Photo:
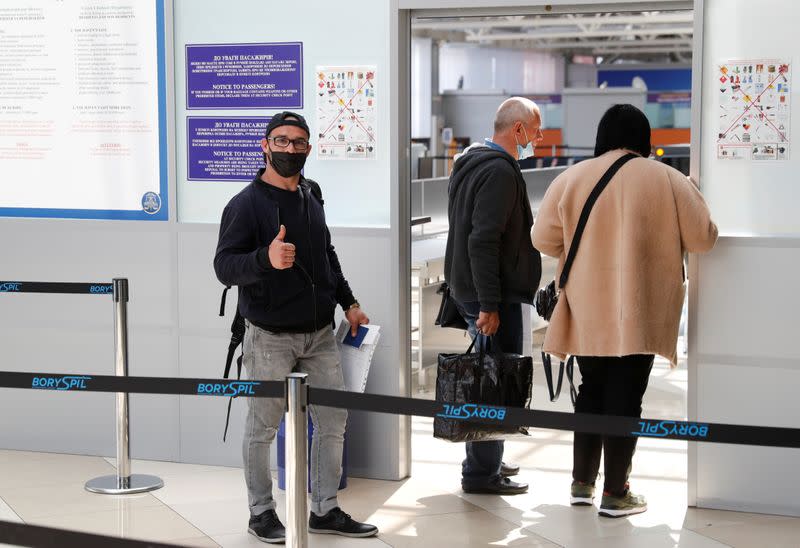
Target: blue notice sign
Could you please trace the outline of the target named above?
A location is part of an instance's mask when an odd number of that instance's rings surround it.
[[[186,101],[187,109],[249,109],[258,108],[281,109],[303,109],[303,97],[302,42],[284,43],[186,45],[187,96]]]
[[[192,181],[251,181],[259,169],[264,166],[263,155],[260,144],[270,117],[187,117],[187,180]]]

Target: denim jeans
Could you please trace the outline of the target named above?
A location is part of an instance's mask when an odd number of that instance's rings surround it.
[[[468,331],[472,337],[478,336],[475,351],[478,351],[481,346],[489,352],[492,341],[499,345],[502,352],[522,354],[522,312],[520,303],[500,303],[498,310],[500,323],[497,333],[492,338],[477,334],[476,322],[480,311],[480,305],[476,302],[458,303],[459,310],[469,325]],[[465,443],[466,458],[462,463],[462,486],[476,487],[495,481],[499,476],[504,449],[504,443],[501,439],[494,441],[470,442]]]
[[[314,333],[272,333],[246,322],[246,331],[243,343],[243,363],[249,380],[282,380],[293,371],[308,373],[308,385],[322,388],[344,390],[344,384],[339,351],[331,328],[327,327]],[[285,401],[279,398],[247,398],[249,406],[243,444],[244,471],[248,493],[248,501],[251,515],[255,516],[275,507],[272,491],[272,480],[270,462],[270,447],[285,411]],[[337,495],[342,470],[341,466],[344,435],[347,417],[347,410],[310,405],[309,409],[314,428],[311,449],[311,511],[320,516],[338,506]]]

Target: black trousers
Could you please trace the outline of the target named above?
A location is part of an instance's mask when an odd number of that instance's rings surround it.
[[[632,355],[620,357],[577,357],[582,379],[574,410],[579,413],[641,417],[642,401],[654,360],[654,355]],[[631,464],[637,441],[636,437],[617,437],[575,432],[574,437],[574,453],[573,480],[593,484],[597,478],[602,453],[604,457],[604,490],[614,494],[620,494],[624,491],[631,469]]]

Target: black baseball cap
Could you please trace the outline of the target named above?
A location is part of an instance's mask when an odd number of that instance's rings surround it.
[[[285,111],[280,113],[273,115],[266,128],[265,137],[269,136],[271,132],[279,127],[288,125],[298,127],[302,129],[310,136],[310,131],[305,119],[303,116],[293,112]]]

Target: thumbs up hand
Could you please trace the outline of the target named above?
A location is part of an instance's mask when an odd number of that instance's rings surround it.
[[[293,267],[295,259],[295,245],[290,243],[284,243],[286,232],[285,226],[281,225],[278,234],[269,246],[268,253],[271,265],[276,269],[281,270]]]

